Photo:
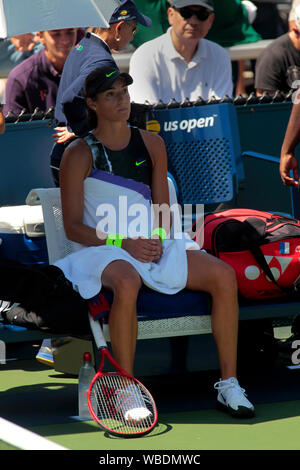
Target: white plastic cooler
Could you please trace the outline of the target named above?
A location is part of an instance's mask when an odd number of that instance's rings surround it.
[[[45,234],[43,215],[41,206],[36,206],[22,205],[20,206],[6,206],[0,207],[0,257],[5,258],[14,259],[26,264],[48,264],[48,258]]]

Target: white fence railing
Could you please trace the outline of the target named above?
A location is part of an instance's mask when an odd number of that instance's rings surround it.
[[[245,60],[256,59],[260,54],[273,40],[263,40],[252,43],[233,46],[226,49],[230,56],[231,60]],[[112,54],[120,70],[128,72],[130,59],[133,52],[119,52],[121,53]]]

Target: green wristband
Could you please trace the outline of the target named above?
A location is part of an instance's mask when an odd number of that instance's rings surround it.
[[[158,227],[154,229],[151,234],[151,239],[153,235],[158,235],[161,241],[162,244],[167,237],[167,234],[165,229],[160,227]]]
[[[122,246],[122,241],[126,237],[118,234],[108,234],[106,241],[106,245],[112,245],[117,246],[121,248]]]

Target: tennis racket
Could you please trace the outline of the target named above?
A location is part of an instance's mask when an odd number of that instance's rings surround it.
[[[108,350],[99,321],[95,321],[89,313],[89,318],[92,331],[95,342],[100,354],[100,363],[98,371],[94,377],[89,387],[87,401],[89,410],[93,419],[99,425],[101,429],[113,435],[121,437],[138,437],[147,434],[152,431],[157,422],[158,416],[156,405],[152,396],[145,386],[135,378],[124,371],[114,359]],[[111,372],[103,372],[105,358],[108,360],[115,370]]]

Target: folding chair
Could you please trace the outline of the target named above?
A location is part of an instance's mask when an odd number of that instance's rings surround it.
[[[168,169],[175,179],[178,189],[178,201],[181,205],[188,204],[213,204],[231,201],[235,196],[238,184],[244,179],[244,173],[236,113],[233,105],[229,103],[203,106],[193,106],[185,108],[154,109],[149,112],[148,123],[156,123],[156,128],[165,142],[168,158]]]

